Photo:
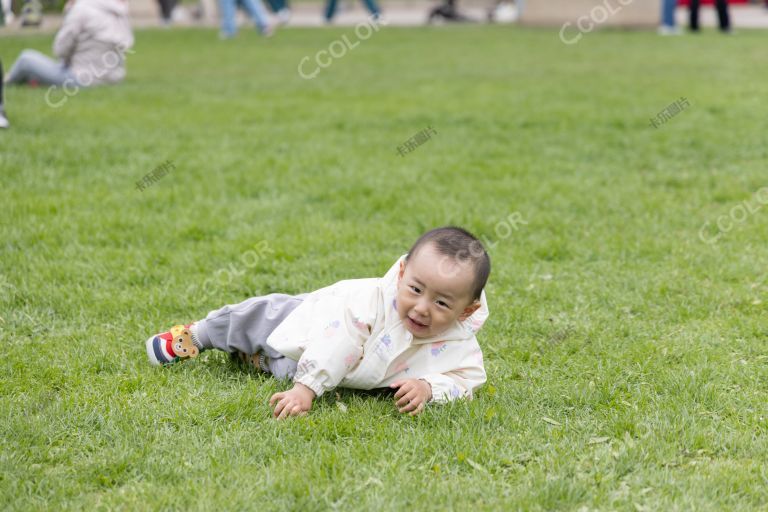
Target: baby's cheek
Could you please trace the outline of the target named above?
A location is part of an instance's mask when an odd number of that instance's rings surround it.
[[[395,307],[396,310],[399,318],[402,320],[407,316],[407,307],[405,301],[401,300],[397,300]]]
[[[445,318],[441,316],[441,317],[435,319],[431,326],[431,334],[436,335],[442,333],[446,328],[449,324]]]

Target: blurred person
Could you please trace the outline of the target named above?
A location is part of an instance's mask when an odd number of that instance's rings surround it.
[[[164,25],[170,25],[172,22],[172,15],[173,11],[176,6],[176,0],[157,0],[161,11],[161,18]]]
[[[278,20],[279,24],[283,25],[287,24],[290,20],[291,16],[291,12],[290,7],[287,0],[266,0],[270,8],[275,14]]]
[[[12,10],[12,0],[0,0],[0,19],[2,19],[2,22],[0,22],[0,26],[4,25],[8,25],[12,24],[15,18],[14,14]]]
[[[242,7],[253,21],[260,34],[266,37],[270,37],[274,32],[274,28],[269,22],[266,10],[261,0],[219,0],[222,22],[220,36],[221,39],[229,39],[234,37],[237,33],[236,18],[236,10],[238,6]]]
[[[328,0],[325,9],[325,17],[326,23],[331,23],[335,15],[337,7],[338,1],[336,0]],[[371,14],[373,19],[377,19],[381,16],[381,12],[375,0],[362,0],[364,4],[368,10]]]
[[[66,5],[63,23],[54,40],[53,53],[60,60],[55,60],[35,50],[24,50],[9,71],[5,82],[11,84],[71,85],[75,87],[117,83],[125,78],[125,53],[133,44],[134,40],[128,17],[128,6],[126,0],[71,0]]]
[[[9,128],[9,122],[6,116],[4,108],[3,82],[3,72],[2,61],[0,61],[0,128]]]
[[[659,35],[680,35],[680,32],[676,24],[675,11],[677,4],[677,0],[662,0],[661,5],[662,9],[661,16],[661,24],[658,30]]]
[[[720,31],[727,34],[731,32],[730,18],[728,8],[727,0],[715,0],[715,6],[717,11]],[[699,22],[699,16],[700,0],[690,0],[689,10],[690,18],[690,30],[697,33],[700,29]]]

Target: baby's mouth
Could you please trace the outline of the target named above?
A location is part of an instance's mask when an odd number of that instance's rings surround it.
[[[410,317],[408,317],[408,320],[416,327],[420,329],[424,329],[428,328],[428,325],[422,323],[417,321]]]

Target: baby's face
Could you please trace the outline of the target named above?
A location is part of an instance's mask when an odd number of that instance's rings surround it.
[[[457,320],[462,321],[468,317],[480,306],[479,301],[472,301],[472,288],[475,274],[473,266],[468,262],[459,262],[452,258],[439,254],[431,244],[421,248],[415,255],[409,257],[407,264],[401,263],[397,289],[397,297],[396,304],[399,317],[408,331],[418,338],[425,338],[437,335],[445,331]]]

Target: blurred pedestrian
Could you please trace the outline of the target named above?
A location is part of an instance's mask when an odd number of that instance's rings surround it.
[[[328,0],[326,5],[325,12],[325,19],[327,23],[331,23],[336,12],[337,6],[337,0]],[[363,2],[366,7],[371,14],[373,19],[378,19],[381,14],[380,10],[375,0],[363,0]]]
[[[12,0],[0,0],[0,26],[12,24],[15,18],[14,14],[12,10]]]
[[[275,14],[278,20],[279,24],[284,25],[288,23],[291,17],[291,12],[290,7],[287,0],[266,0],[270,8]]]
[[[274,31],[274,27],[269,23],[267,12],[261,0],[219,0],[222,22],[220,36],[223,39],[229,39],[235,36],[237,32],[236,19],[236,11],[238,6],[243,8],[253,21],[257,29],[261,35],[268,37],[272,35]]]
[[[163,24],[167,26],[172,23],[172,17],[173,11],[176,6],[176,0],[158,0],[161,12],[161,17]]]
[[[24,50],[7,74],[6,83],[13,84],[70,85],[78,87],[121,82],[125,76],[125,53],[133,44],[134,40],[128,16],[128,6],[126,0],[71,0],[67,3],[63,23],[54,40],[53,53],[59,60],[53,59],[35,50]]]
[[[677,4],[677,0],[662,0],[661,5],[662,10],[661,15],[661,24],[657,32],[661,35],[679,35],[680,32],[676,24],[675,11]]]
[[[731,32],[730,18],[728,8],[727,0],[715,0],[715,6],[717,11],[720,31],[727,34]],[[700,29],[699,24],[699,16],[700,0],[690,0],[690,30],[697,33]]]

